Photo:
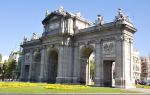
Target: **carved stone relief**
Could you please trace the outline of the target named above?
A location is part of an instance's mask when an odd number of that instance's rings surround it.
[[[105,55],[109,55],[114,54],[115,50],[115,42],[113,41],[104,41],[103,44],[103,54]]]

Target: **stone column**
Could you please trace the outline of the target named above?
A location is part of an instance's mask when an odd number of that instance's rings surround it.
[[[104,86],[103,73],[104,75],[103,70],[103,63],[101,55],[102,57],[102,45],[101,40],[99,43],[98,41],[95,45],[95,58],[96,64],[95,77],[95,85],[98,86]]]
[[[33,64],[34,60],[33,62],[33,55],[34,57],[33,52],[31,49],[30,53],[30,57],[29,68],[29,76],[28,81],[33,81],[33,71],[34,73],[33,68],[34,62]]]
[[[74,46],[74,53],[73,60],[74,64],[73,65],[73,78],[72,76],[73,81],[71,82],[75,83],[78,83],[78,80],[80,76],[80,59],[79,61],[80,57],[79,52],[79,47],[78,46]]]
[[[126,69],[124,69],[125,71],[124,70],[125,74],[125,88],[134,88],[134,86],[135,82],[133,76],[133,56],[132,58],[133,50],[133,44],[130,38],[126,37],[124,40],[125,48],[126,49],[125,52],[125,64],[124,62],[125,66],[124,68]]]
[[[45,51],[46,51],[45,48],[42,48],[41,53],[41,62],[40,73],[39,80],[40,82],[44,82],[45,81],[44,78],[44,74],[45,66],[44,68],[45,62],[45,56],[46,58]]]
[[[25,53],[23,52],[21,60],[21,70],[20,79],[18,80],[23,81],[24,81],[24,77],[25,67],[24,63],[25,65],[24,61],[25,63]]]
[[[130,78],[132,82],[132,85],[135,86],[135,80],[133,74],[133,63],[134,65],[133,58],[133,38],[131,38],[129,39],[130,47],[130,51],[131,57],[130,55],[130,60],[131,68],[130,66],[131,72],[131,78]]]
[[[123,75],[124,77],[124,73],[123,70],[124,72],[123,68],[124,70],[123,66],[124,68],[123,61],[124,63],[123,55],[123,51],[124,53],[123,48],[124,46],[122,41],[122,37],[116,37],[116,51],[115,49],[116,53],[115,68],[115,87],[122,88],[123,88],[124,82],[123,78],[124,79]]]
[[[128,36],[127,38],[124,34],[121,38],[120,36],[120,39],[117,39],[116,46],[116,62],[115,67],[116,71],[115,69],[116,74],[115,83],[115,87],[124,88],[132,88],[134,87],[132,83],[132,72],[133,74],[132,69],[133,69],[132,66],[133,65],[132,62],[132,47],[130,42],[129,44],[129,41]]]
[[[123,43],[123,55],[122,53],[123,57],[122,60],[123,58],[123,63],[122,61],[123,65],[123,71],[124,75],[123,77],[124,85],[123,83],[124,88],[134,88],[134,86],[132,82],[133,80],[133,68],[132,55],[132,51],[133,49],[131,41],[130,43],[130,38],[128,36],[124,36]]]
[[[87,61],[86,68],[86,85],[91,85],[90,76],[90,64],[89,59],[85,60]]]
[[[47,82],[48,78],[48,68],[51,68],[49,67],[48,67],[49,61],[48,63],[49,52],[49,48],[47,47],[46,46],[44,51],[43,49],[43,53],[45,50],[45,55],[42,56],[46,57],[42,60],[44,60],[43,69],[44,67],[43,76],[43,80],[41,81],[46,82]]]
[[[66,57],[65,58],[66,64],[64,65],[66,65],[64,69],[66,70],[66,74],[65,79],[67,83],[71,83],[72,82],[72,78],[73,74],[72,76],[73,64],[74,64],[73,61],[73,53],[72,55],[73,51],[73,47],[71,46],[66,46],[65,49],[66,47],[65,51],[66,55],[65,53]]]
[[[62,83],[63,81],[63,67],[64,59],[64,55],[63,54],[64,50],[63,46],[60,46],[59,49],[58,62],[58,73],[57,71],[58,75],[57,73],[56,83]]]
[[[62,82],[61,83],[63,82],[64,83],[71,83],[72,81],[72,75],[73,77],[72,72],[73,61],[72,56],[73,58],[72,51],[72,47],[70,46],[62,46],[64,45],[60,46],[59,51],[58,66],[58,73],[56,81],[58,83]]]
[[[43,79],[40,79],[44,82],[47,82],[48,80],[48,75],[49,77],[48,72],[48,70],[49,66],[48,68],[49,61],[48,63],[49,52],[49,48],[48,47],[44,47],[46,48],[42,50],[42,57],[41,55],[42,59],[41,61],[43,62],[40,64],[44,65],[41,67],[41,70],[43,67],[43,72],[42,70],[43,74]],[[44,61],[44,64],[43,63]]]

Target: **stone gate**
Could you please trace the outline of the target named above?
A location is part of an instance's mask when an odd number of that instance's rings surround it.
[[[90,85],[91,82],[89,57],[91,53],[94,53],[95,65],[95,71],[93,80],[95,86],[110,86],[114,85],[114,87],[125,88],[130,88],[134,87],[134,82],[132,70],[133,70],[133,62],[132,58],[133,48],[133,35],[136,31],[133,25],[129,20],[127,16],[122,13],[121,9],[118,10],[118,14],[115,18],[113,22],[105,23],[102,16],[98,14],[98,19],[93,26],[92,23],[85,19],[78,13],[75,15],[66,11],[62,7],[57,10],[50,13],[46,12],[46,15],[42,23],[44,27],[44,31],[41,37],[37,37],[37,36],[34,32],[31,40],[24,36],[24,41],[21,47],[23,48],[22,55],[21,73],[20,80],[23,81],[41,82],[60,83],[64,83],[83,84]]]

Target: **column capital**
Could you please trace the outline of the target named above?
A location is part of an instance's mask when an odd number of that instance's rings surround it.
[[[124,39],[124,37],[122,36],[116,36],[115,39],[117,41],[123,41]]]
[[[133,38],[129,38],[129,43],[133,44],[132,43],[134,42]]]

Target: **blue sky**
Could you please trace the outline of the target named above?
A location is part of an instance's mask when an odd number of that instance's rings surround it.
[[[93,22],[97,19],[97,14],[99,14],[103,15],[106,22],[111,22],[117,14],[117,9],[120,8],[128,15],[133,22],[135,26],[138,30],[135,34],[134,39],[134,47],[135,47],[140,51],[141,55],[146,56],[150,53],[150,29],[149,31],[150,25],[150,1],[148,0],[1,0],[0,3],[0,52],[4,55],[9,55],[11,51],[15,49],[19,49],[19,45],[22,41],[25,34],[26,35],[30,38],[33,32],[38,34],[41,35],[43,31],[43,27],[41,23],[45,15],[45,11],[47,10],[52,11],[57,9],[61,6],[63,6],[65,10],[69,11],[73,13],[81,12],[82,15],[89,20]]]

